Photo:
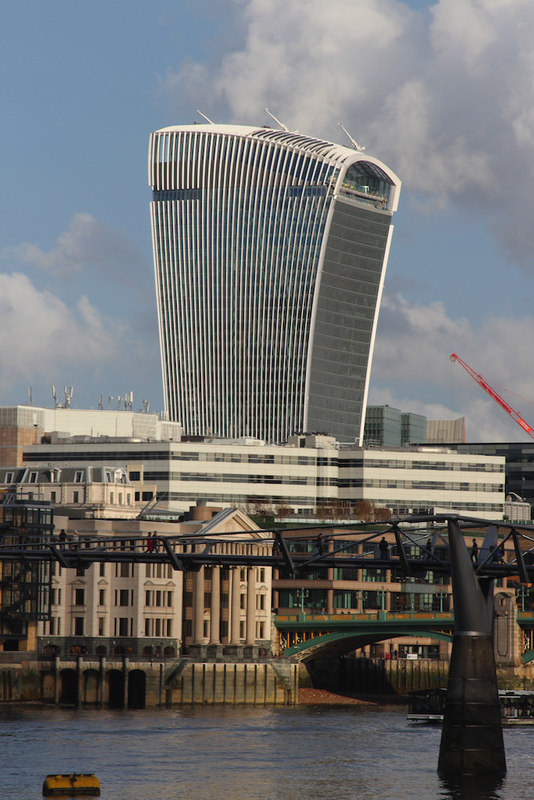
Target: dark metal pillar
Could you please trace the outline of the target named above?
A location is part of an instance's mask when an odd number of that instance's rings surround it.
[[[480,774],[504,775],[506,766],[496,675],[492,631],[492,619],[487,600],[477,578],[457,520],[449,520],[448,524],[454,605],[455,623],[445,711],[437,772],[444,777],[457,777]]]

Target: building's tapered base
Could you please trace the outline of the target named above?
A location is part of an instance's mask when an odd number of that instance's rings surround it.
[[[487,635],[463,633],[454,635],[449,675],[446,704],[438,765],[438,771],[442,776],[457,777],[464,775],[486,774],[503,775],[506,771],[506,764],[496,676],[492,637]]]

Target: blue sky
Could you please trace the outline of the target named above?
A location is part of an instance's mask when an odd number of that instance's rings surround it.
[[[35,404],[50,404],[52,386],[74,385],[73,406],[96,407],[100,396],[114,408],[117,396],[133,390],[135,409],[147,398],[155,411],[163,408],[148,207],[147,144],[151,129],[197,120],[197,107],[215,121],[267,124],[266,105],[291,128],[344,143],[341,121],[369,153],[385,161],[403,180],[372,372],[370,400],[439,418],[466,415],[468,440],[522,440],[526,436],[448,355],[455,350],[494,385],[524,397],[504,396],[534,424],[533,319],[531,311],[533,292],[534,51],[530,41],[534,12],[532,0],[291,0],[111,0],[88,3],[71,0],[4,0],[0,34],[1,102],[0,326],[4,347],[0,353],[0,404],[26,402],[31,385]]]

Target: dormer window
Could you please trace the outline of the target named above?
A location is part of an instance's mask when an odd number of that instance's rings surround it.
[[[74,475],[74,482],[79,483],[83,482],[83,472],[81,469],[80,471],[76,471]]]
[[[37,484],[38,476],[38,472],[30,472],[29,477],[29,483],[35,484],[36,482]]]
[[[4,483],[10,484],[13,483],[14,475],[14,473],[12,472],[7,472],[5,475]]]

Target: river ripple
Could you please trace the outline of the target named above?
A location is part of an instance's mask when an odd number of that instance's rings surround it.
[[[534,796],[534,763],[531,758],[534,729],[511,729],[504,731],[509,773],[498,789],[445,788],[436,774],[440,728],[409,726],[402,711],[374,711],[358,708],[311,707],[246,709],[240,708],[126,711],[86,710],[73,711],[44,707],[4,707],[0,708],[1,800],[39,800],[44,776],[49,773],[94,772],[100,780],[103,800],[323,800],[443,800],[462,797],[470,800],[531,800]]]

